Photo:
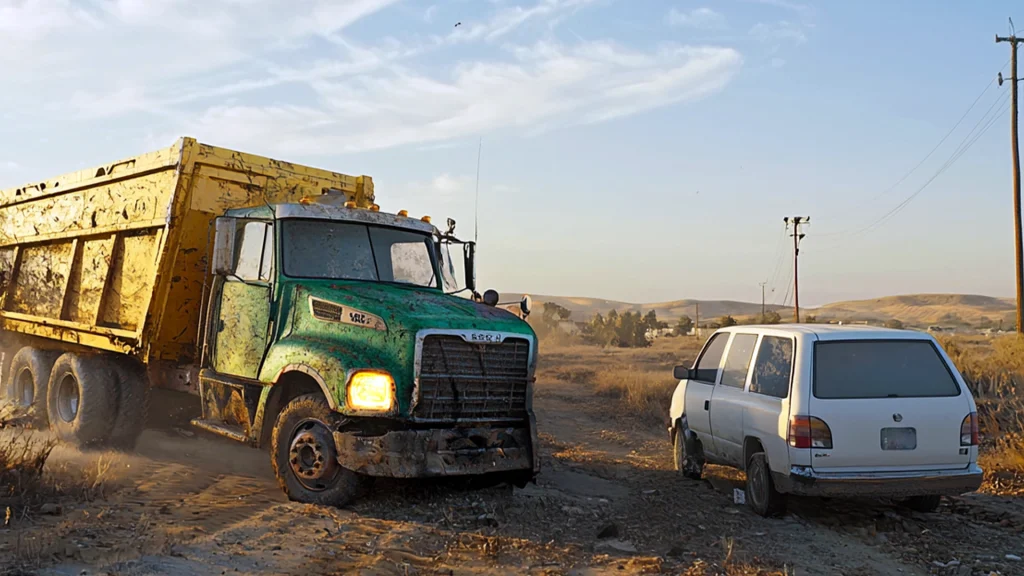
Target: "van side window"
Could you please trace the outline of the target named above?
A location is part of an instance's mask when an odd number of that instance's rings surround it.
[[[699,359],[695,367],[697,373],[696,380],[702,382],[714,384],[717,379],[720,363],[729,335],[728,333],[717,333],[712,336],[703,354]]]
[[[252,221],[246,223],[241,234],[234,274],[241,280],[269,282],[272,278],[273,260],[273,235],[272,226],[264,222]]]
[[[782,399],[788,396],[793,364],[793,341],[789,338],[770,336],[765,336],[762,340],[756,359],[750,388],[750,392]]]
[[[723,385],[742,389],[744,387],[750,362],[757,339],[757,335],[749,334],[735,334],[726,361],[721,383]]]

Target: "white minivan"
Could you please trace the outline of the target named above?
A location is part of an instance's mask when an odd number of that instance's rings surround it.
[[[692,368],[676,366],[675,375],[680,381],[671,400],[669,433],[673,443],[676,469],[688,478],[700,479],[705,463],[731,466],[747,472],[746,501],[758,513],[767,517],[784,513],[787,494],[826,496],[872,496],[896,498],[917,511],[935,511],[942,495],[957,495],[979,489],[983,472],[978,466],[978,421],[975,402],[966,383],[940,345],[929,334],[911,331],[813,324],[806,325],[738,326],[719,330],[708,339]]]

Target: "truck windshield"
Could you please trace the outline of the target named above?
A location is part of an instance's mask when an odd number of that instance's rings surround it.
[[[814,397],[822,399],[840,399],[902,397],[940,397],[957,396],[961,393],[957,382],[934,346],[926,340],[848,340],[844,341],[818,341],[814,348]]]
[[[318,220],[284,220],[283,225],[283,270],[286,276],[304,278],[361,280],[400,283],[426,287],[439,287],[439,279],[435,262],[432,236],[428,234],[358,223]]]

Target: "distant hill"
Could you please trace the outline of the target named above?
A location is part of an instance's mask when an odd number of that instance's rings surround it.
[[[700,308],[699,314],[702,320],[728,315],[736,317],[760,314],[761,304],[723,300],[701,300],[687,299],[667,302],[638,304],[597,298],[532,295],[536,309],[540,310],[544,302],[551,302],[572,310],[572,319],[578,321],[588,320],[598,313],[605,315],[613,309],[620,313],[630,311],[644,314],[653,309],[661,320],[672,322],[684,315],[694,318],[696,312],[695,307],[698,303]],[[502,301],[517,301],[521,294],[510,292],[501,294]],[[766,310],[779,310],[779,306],[767,305]]]
[[[892,318],[898,319],[906,324],[919,326],[938,325],[946,326],[991,324],[997,326],[1001,320],[1008,328],[1013,322],[1015,303],[1013,299],[976,295],[948,294],[913,294],[854,301],[832,303],[821,307],[814,311],[820,318],[862,320],[884,320]]]
[[[804,314],[814,315],[823,320],[863,321],[880,322],[896,318],[909,326],[926,327],[932,325],[948,326],[987,325],[998,326],[1001,320],[1006,328],[1013,324],[1015,304],[1013,299],[976,295],[950,294],[910,294],[862,300],[831,303],[817,308],[803,310]],[[613,309],[621,313],[627,311],[643,313],[654,310],[660,319],[672,323],[684,314],[694,319],[695,307],[699,303],[701,320],[730,315],[737,318],[757,316],[762,308],[759,303],[723,300],[701,300],[687,299],[667,302],[638,304],[597,298],[532,295],[536,310],[541,310],[544,302],[551,302],[571,310],[573,321],[586,321],[598,313],[605,315]],[[517,301],[522,293],[502,293],[502,301]],[[768,304],[767,310],[779,310],[786,319],[788,308]]]

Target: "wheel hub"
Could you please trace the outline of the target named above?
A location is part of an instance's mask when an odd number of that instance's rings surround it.
[[[765,480],[760,470],[756,470],[751,476],[751,497],[754,501],[755,504],[760,505],[764,499],[765,484]]]
[[[319,491],[331,486],[340,469],[336,457],[333,438],[325,424],[317,420],[308,420],[299,424],[292,436],[289,452],[289,461],[290,467],[297,480],[308,489]]]
[[[80,392],[77,380],[73,375],[67,374],[60,381],[57,392],[57,409],[59,417],[66,422],[73,422],[77,416],[80,402]]]
[[[14,399],[23,406],[31,406],[34,401],[34,385],[31,372],[27,368],[21,370],[18,374],[15,382]]]

